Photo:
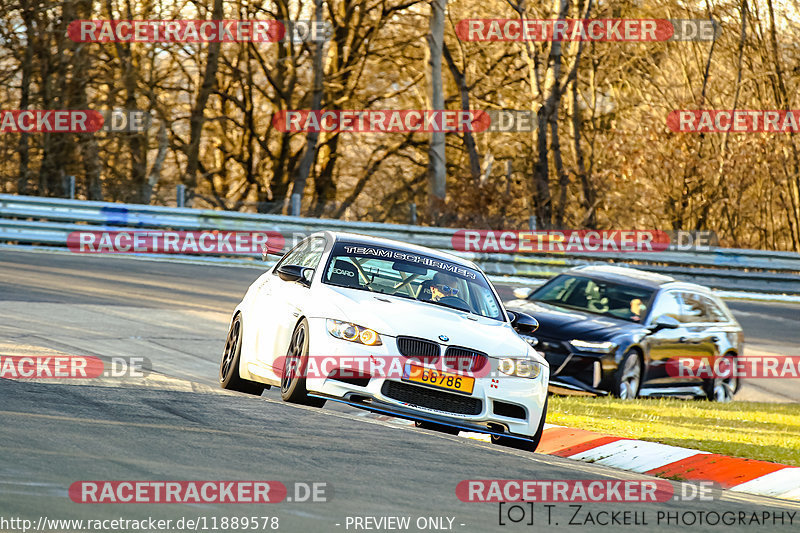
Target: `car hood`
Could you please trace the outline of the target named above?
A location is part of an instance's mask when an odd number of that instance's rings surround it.
[[[373,329],[380,334],[395,337],[404,335],[427,339],[447,345],[456,345],[482,351],[493,357],[513,356],[518,357],[527,355],[539,359],[538,355],[513,329],[508,323],[481,317],[453,309],[403,298],[357,290],[327,287],[325,296],[331,313],[335,309],[339,312],[325,317],[344,320]],[[439,336],[445,336],[449,339],[443,342]]]
[[[505,307],[511,311],[519,311],[530,314],[539,322],[540,326],[533,335],[540,335],[559,340],[567,340],[578,339],[590,341],[603,341],[610,340],[620,335],[643,331],[643,326],[625,320],[583,312],[548,304],[527,300],[515,300],[506,302]]]

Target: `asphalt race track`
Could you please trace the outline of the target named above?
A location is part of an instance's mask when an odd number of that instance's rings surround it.
[[[411,530],[489,531],[599,531],[613,528],[647,531],[800,531],[800,503],[714,490],[715,501],[676,501],[642,504],[636,503],[553,504],[550,517],[543,504],[534,504],[533,523],[504,521],[497,503],[463,503],[456,498],[455,487],[463,479],[615,480],[644,479],[639,475],[610,468],[494,446],[484,442],[422,430],[346,407],[330,404],[321,410],[284,404],[274,389],[259,398],[220,391],[215,380],[230,313],[260,269],[93,256],[0,250],[0,355],[62,354],[148,358],[154,371],[143,378],[133,377],[78,384],[78,380],[0,380],[0,517],[76,519],[206,518],[206,531],[213,531],[211,517],[278,516],[281,532],[356,531],[354,517],[411,516]],[[69,485],[78,480],[278,480],[288,487],[292,499],[296,483],[325,483],[325,501],[266,504],[75,504],[68,496]],[[757,302],[729,303],[744,327],[750,350],[790,354],[800,343],[800,315],[796,306]],[[783,516],[785,522],[744,525],[698,525],[700,515],[711,511]],[[741,393],[749,398],[789,401],[800,397],[789,384],[750,385]],[[602,527],[587,521],[602,511],[628,511],[629,524]],[[446,517],[439,528],[434,520],[418,530],[414,524],[422,517]],[[1,524],[0,531],[22,531]],[[504,298],[510,297],[510,287],[502,288]]]

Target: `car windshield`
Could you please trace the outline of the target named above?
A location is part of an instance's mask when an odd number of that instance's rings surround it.
[[[323,283],[343,287],[400,297],[464,311],[495,320],[505,320],[499,303],[490,287],[489,282],[482,273],[474,269],[414,252],[345,242],[335,244],[323,275]]]
[[[528,299],[544,303],[640,323],[644,321],[655,291],[644,287],[621,284],[574,275],[560,275],[538,289]]]

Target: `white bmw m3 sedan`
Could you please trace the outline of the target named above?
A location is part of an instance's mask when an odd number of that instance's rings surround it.
[[[476,265],[453,255],[391,240],[344,233],[322,232],[309,236],[292,249],[251,285],[233,314],[218,376],[223,388],[257,395],[270,386],[280,387],[283,401],[322,407],[326,400],[413,420],[421,427],[456,433],[460,430],[489,433],[495,442],[535,450],[542,433],[547,407],[549,363],[523,338],[538,326],[531,316],[505,311],[491,283]]]

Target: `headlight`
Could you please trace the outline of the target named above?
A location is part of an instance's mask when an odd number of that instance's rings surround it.
[[[577,340],[571,340],[570,345],[578,350],[587,352],[604,353],[610,353],[617,347],[614,343],[609,341],[597,342]]]
[[[541,365],[534,361],[526,359],[520,359],[504,358],[499,361],[498,370],[507,375],[525,378],[534,379],[538,377],[541,373]]]
[[[351,323],[331,319],[327,319],[327,330],[333,336],[345,340],[372,346],[381,345],[382,343],[378,333],[373,330]]]

